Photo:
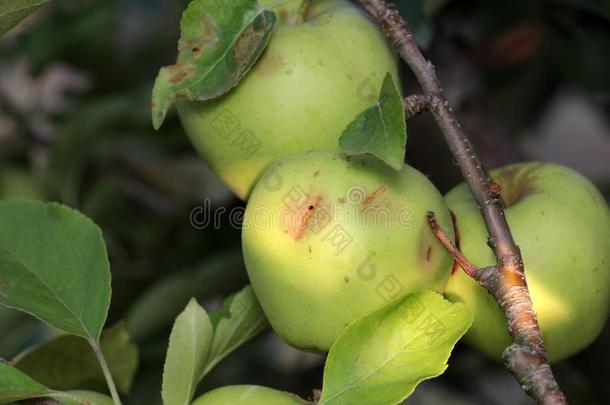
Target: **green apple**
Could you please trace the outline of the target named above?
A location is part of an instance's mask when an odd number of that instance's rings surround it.
[[[206,393],[194,401],[191,405],[305,405],[307,402],[292,394],[257,385],[235,385],[218,388]]]
[[[426,218],[427,211],[434,210],[442,227],[452,235],[452,224],[448,210],[439,192],[423,174],[408,166],[397,172],[373,156],[349,157],[337,151],[310,151],[290,156],[271,165],[253,191],[246,209],[242,233],[242,246],[246,267],[253,289],[274,330],[288,343],[300,349],[322,352],[328,350],[348,324],[392,300],[415,290],[424,289],[443,291],[450,273],[453,260],[430,230]]]
[[[610,297],[610,218],[607,204],[593,184],[575,171],[561,165],[540,163],[523,163],[504,167],[490,173],[500,186],[506,207],[506,216],[515,240],[521,249],[528,286],[551,362],[555,362],[573,355],[591,343],[601,331],[607,319]],[[446,295],[450,300],[463,302],[475,315],[474,323],[465,338],[466,342],[493,358],[500,358],[503,350],[512,342],[506,330],[506,318],[492,297],[458,267],[447,285]],[[446,202],[456,216],[456,226],[460,247],[465,256],[478,266],[488,266],[496,263],[493,253],[487,245],[487,233],[478,208],[464,183],[446,194]]]
[[[184,101],[177,104],[178,112],[186,132],[207,163],[239,198],[246,199],[262,171],[275,160],[300,151],[338,147],[338,137],[356,115],[375,102],[385,75],[390,71],[397,82],[397,62],[383,35],[361,10],[344,0],[314,0],[305,21],[298,21],[299,1],[292,0],[276,10],[280,20],[267,48],[252,69],[236,87],[220,98],[205,102]],[[277,3],[277,1],[265,0],[262,4]]]

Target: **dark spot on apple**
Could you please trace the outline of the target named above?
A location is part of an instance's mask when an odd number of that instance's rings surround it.
[[[318,170],[314,173],[314,177],[316,177],[320,174],[320,170]]]
[[[343,204],[345,203],[345,198],[339,198],[337,199],[338,203]]]
[[[345,276],[344,279],[345,283],[349,283],[350,280],[349,277]]]
[[[311,246],[308,246],[308,250],[310,254],[312,253],[312,249]]]
[[[282,213],[281,218],[285,228],[285,233],[290,233],[294,240],[297,241],[301,238],[307,229],[309,220],[315,215],[316,210],[320,205],[322,200],[322,196],[311,193],[307,193],[307,199],[299,205],[285,207]]]
[[[457,249],[461,251],[460,247],[461,239],[460,232],[457,225],[457,218],[455,214],[452,210],[449,210],[452,221],[454,231],[455,239],[455,245]],[[451,271],[451,275],[455,274],[459,269],[459,264],[454,260],[453,266]]]
[[[436,237],[430,228],[426,226],[421,229],[418,240],[417,251],[418,252],[417,257],[418,268],[424,271],[428,269],[432,264],[434,257],[432,247],[435,242]]]

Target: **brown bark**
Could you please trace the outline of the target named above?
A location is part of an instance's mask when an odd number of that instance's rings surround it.
[[[542,404],[566,404],[566,400],[555,379],[547,360],[545,348],[528,290],[520,251],[512,237],[505,215],[499,188],[489,177],[467,136],[462,130],[446,99],[432,63],[426,60],[416,45],[412,35],[395,6],[383,0],[359,0],[364,7],[378,22],[399,54],[412,70],[428,99],[428,109],[437,123],[483,215],[489,235],[488,243],[497,258],[497,266],[480,269],[474,266],[455,248],[434,219],[434,214],[429,215],[430,223],[435,233],[455,257],[459,264],[495,298],[507,317],[507,328],[515,342],[504,351],[505,363],[529,395]],[[419,108],[421,99],[411,99]],[[405,102],[408,116],[411,112],[409,103]],[[412,110],[422,112],[416,107]]]

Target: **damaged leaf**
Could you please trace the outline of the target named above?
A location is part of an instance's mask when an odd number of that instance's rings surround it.
[[[184,13],[181,22],[181,37],[179,41],[177,64],[161,68],[155,83],[152,96],[152,106],[153,126],[158,129],[161,125],[168,110],[175,101],[182,99],[204,101],[224,94],[234,87],[253,65],[267,45],[276,22],[276,17],[273,12],[261,6],[254,0],[237,0],[218,2],[211,2],[207,0],[193,0]]]

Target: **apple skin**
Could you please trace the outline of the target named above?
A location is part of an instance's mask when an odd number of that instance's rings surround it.
[[[338,148],[338,139],[345,127],[361,112],[375,102],[386,73],[391,72],[398,84],[397,62],[383,35],[361,10],[343,0],[322,0],[313,2],[309,16],[305,23],[292,23],[300,2],[294,1],[278,11],[279,22],[266,50],[251,70],[233,90],[217,99],[204,102],[183,101],[177,104],[179,116],[187,134],[208,165],[239,198],[246,199],[259,176],[268,165],[281,158],[305,150]]]
[[[606,322],[610,300],[610,218],[607,203],[591,182],[570,168],[554,164],[532,162],[507,166],[494,171],[490,174],[500,186],[507,209],[506,214],[513,236],[520,248],[524,262],[528,286],[551,362],[557,362],[578,352],[590,344],[598,335]],[[445,294],[449,300],[463,302],[475,315],[474,323],[464,338],[466,342],[492,358],[500,359],[504,349],[512,343],[506,329],[506,318],[493,298],[457,266],[450,279]],[[460,184],[446,195],[446,203],[455,215],[460,249],[477,266],[487,266],[497,263],[487,243],[487,232],[479,211],[465,184]]]
[[[295,395],[262,386],[252,385],[232,385],[218,388],[204,394],[195,400],[191,405],[288,405],[304,405],[308,403]]]
[[[256,186],[247,205],[242,232],[242,247],[246,266],[253,289],[274,331],[289,344],[300,349],[319,352],[326,352],[349,324],[390,301],[415,290],[430,289],[442,292],[449,276],[453,260],[431,232],[426,219],[426,211],[433,210],[443,228],[453,236],[451,217],[440,193],[424,175],[408,166],[397,172],[373,156],[349,157],[337,151],[312,151],[290,156],[271,166]]]

